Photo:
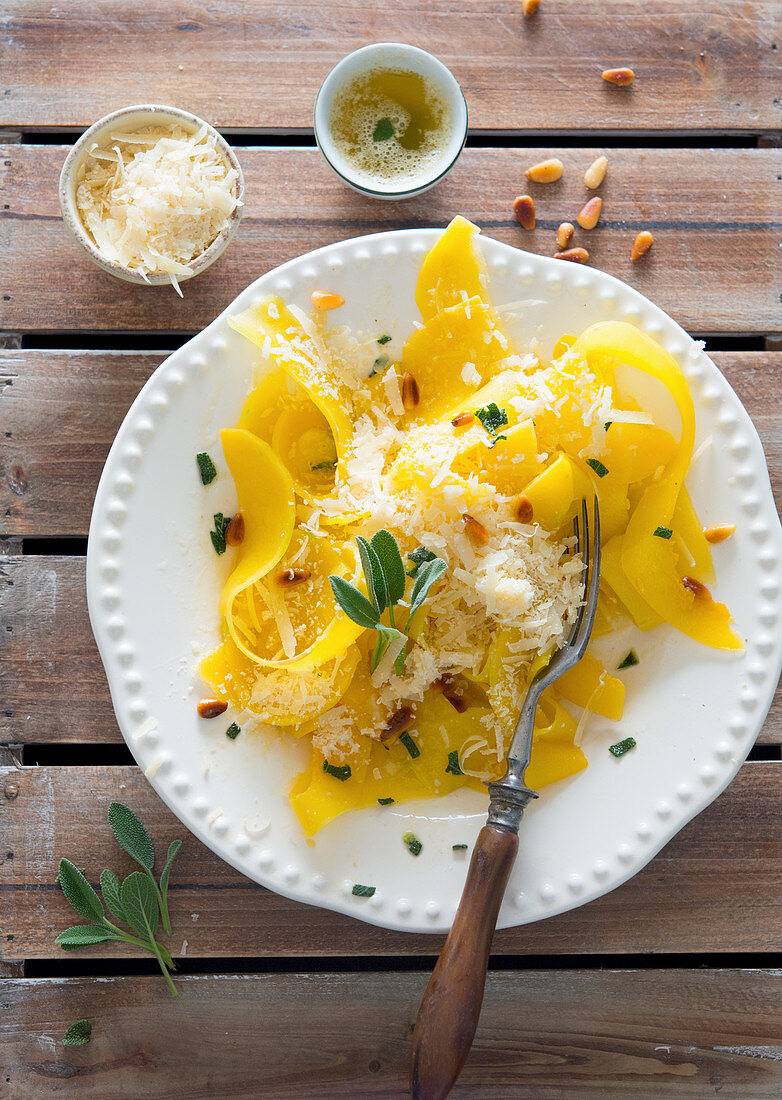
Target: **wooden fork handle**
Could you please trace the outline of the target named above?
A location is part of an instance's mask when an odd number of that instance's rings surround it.
[[[473,854],[458,911],[429,982],[419,1009],[412,1040],[411,1090],[414,1100],[440,1100],[448,1095],[468,1056],[477,1026],[483,998],[490,948],[503,895],[518,850],[518,834],[489,824],[481,830]]]

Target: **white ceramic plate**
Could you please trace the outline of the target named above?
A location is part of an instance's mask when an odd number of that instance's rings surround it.
[[[214,511],[233,512],[237,499],[219,449],[219,429],[236,422],[260,353],[228,327],[227,316],[273,292],[307,309],[312,289],[335,289],[347,298],[339,319],[358,331],[394,334],[386,350],[399,351],[417,316],[412,294],[420,262],[440,231],[411,229],[342,242],[296,259],[256,281],[212,324],[163,363],[143,388],[116,436],[98,489],[90,531],[87,567],[88,606],[121,730],[134,756],[159,795],[194,834],[239,871],[276,892],[390,928],[433,932],[448,929],[460,897],[469,852],[453,853],[452,844],[475,842],[488,800],[475,792],[460,791],[442,799],[346,813],[306,844],[286,797],[289,782],[305,763],[306,746],[265,732],[245,732],[233,743],[224,736],[233,713],[209,722],[197,719],[195,706],[205,687],[194,671],[198,658],[219,640],[217,600],[231,557],[215,558],[208,535]],[[716,367],[683,330],[639,293],[600,271],[525,253],[482,237],[494,303],[518,302],[520,346],[535,338],[547,354],[559,336],[604,319],[630,320],[658,340],[682,365],[695,397],[699,441],[712,437],[687,481],[704,523],[736,521],[737,535],[715,549],[718,597],[732,608],[747,651],[739,656],[710,651],[663,626],[644,636],[632,629],[596,647],[613,660],[635,647],[641,663],[623,674],[629,688],[625,716],[619,725],[592,717],[584,747],[590,763],[586,772],[545,789],[522,822],[520,850],[498,923],[509,927],[561,912],[604,894],[634,874],[733,778],[762,725],[780,671],[782,638],[778,626],[782,538],[762,449],[748,415]],[[221,471],[215,483],[201,487],[194,454],[209,450]],[[608,745],[632,734],[638,748],[617,760],[608,751]],[[410,829],[424,842],[420,857],[412,858],[400,839]],[[377,887],[372,899],[352,896],[354,882]]]

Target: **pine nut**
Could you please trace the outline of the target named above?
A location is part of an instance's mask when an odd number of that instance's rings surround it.
[[[589,254],[587,250],[582,247],[574,247],[555,253],[554,258],[580,263],[586,263],[589,259]]]
[[[632,84],[634,80],[634,73],[632,69],[625,67],[619,68],[608,69],[602,72],[602,78],[606,81],[615,85],[622,86],[628,86]]]
[[[464,696],[456,692],[447,690],[443,692],[444,697],[454,708],[459,713],[464,713],[468,708],[468,703]]]
[[[532,522],[534,513],[532,503],[525,494],[521,494],[513,501],[513,514],[518,523],[528,524]]]
[[[525,173],[526,177],[532,181],[539,183],[550,183],[559,180],[562,176],[565,167],[559,159],[554,158],[537,164],[527,169]]]
[[[704,529],[704,536],[707,542],[711,544],[718,544],[724,541],[733,535],[736,530],[736,524],[719,524],[709,526]]]
[[[608,163],[606,156],[601,156],[592,163],[587,170],[584,177],[584,183],[589,189],[594,189],[600,186],[606,174]]]
[[[287,587],[310,580],[311,575],[311,570],[306,567],[289,567],[278,574],[276,579],[278,586]]]
[[[577,216],[577,220],[579,224],[583,229],[590,230],[595,227],[599,219],[602,206],[602,200],[598,195],[589,200],[583,207]]]
[[[405,409],[409,411],[415,409],[418,405],[420,401],[420,395],[418,385],[413,375],[409,373],[405,373],[402,379],[401,392],[402,402]]]
[[[572,223],[566,222],[562,222],[558,228],[557,233],[557,242],[560,249],[565,249],[569,244],[574,234],[574,227]]]
[[[325,291],[312,291],[311,298],[313,304],[317,309],[325,311],[335,309],[341,307],[345,302],[344,297],[338,293]]]
[[[465,427],[473,423],[475,419],[475,417],[473,413],[469,411],[464,411],[456,415],[451,421],[451,423],[454,428],[460,428]]]
[[[514,201],[513,209],[517,219],[523,228],[527,230],[533,230],[535,227],[535,209],[533,200],[529,195],[518,196]]]
[[[384,730],[380,733],[380,740],[385,741],[396,735],[400,734],[411,726],[414,720],[414,713],[412,708],[408,706],[404,706],[395,712]]]
[[[533,15],[539,6],[540,0],[522,0],[522,12],[525,18],[528,18]]]
[[[685,575],[682,579],[683,586],[697,597],[710,597],[710,594],[706,586],[696,579]]]
[[[651,232],[647,231],[642,231],[636,237],[632,247],[631,256],[632,261],[638,260],[648,252],[652,246],[653,242],[653,237]]]
[[[472,541],[479,545],[486,545],[489,540],[489,534],[484,525],[468,514],[464,514],[463,518],[465,532]]]
[[[201,699],[197,705],[197,712],[200,717],[206,719],[212,719],[224,713],[227,709],[227,703],[221,701],[217,699]]]
[[[243,515],[241,511],[237,511],[230,520],[225,532],[225,539],[227,544],[234,547],[239,545],[243,542],[245,535],[245,523]]]

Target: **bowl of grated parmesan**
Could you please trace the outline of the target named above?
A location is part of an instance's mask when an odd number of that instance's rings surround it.
[[[232,149],[212,126],[189,112],[168,106],[136,105],[111,113],[91,126],[74,145],[64,163],[58,192],[64,221],[87,254],[103,270],[131,283],[171,286],[182,296],[179,284],[209,267],[222,253],[237,230],[243,207],[244,183],[242,169]]]

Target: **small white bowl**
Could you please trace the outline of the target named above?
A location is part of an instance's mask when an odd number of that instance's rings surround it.
[[[448,68],[434,56],[419,48],[401,43],[377,43],[360,48],[343,58],[330,72],[321,86],[315,103],[314,124],[316,142],[330,166],[341,179],[356,191],[373,197],[396,200],[407,198],[423,193],[446,175],[454,165],[465,143],[468,123],[467,105],[460,85]],[[400,69],[415,72],[432,81],[437,87],[451,111],[453,131],[450,141],[441,159],[411,187],[397,190],[392,185],[386,188],[374,188],[368,185],[364,176],[359,175],[337,148],[331,137],[329,121],[335,95],[347,83],[358,75],[377,68]]]
[[[179,283],[190,279],[210,266],[222,253],[237,230],[243,209],[244,179],[241,167],[233,151],[221,135],[210,125],[192,113],[169,106],[142,104],[121,109],[106,116],[95,123],[78,139],[69,153],[62,168],[59,185],[59,198],[63,219],[77,241],[94,262],[104,271],[128,282],[145,285],[171,285],[171,276],[166,273],[149,273],[146,277],[107,258],[101,253],[83,223],[76,204],[76,192],[82,167],[88,152],[93,145],[104,146],[112,132],[129,131],[141,126],[173,124],[181,126],[192,134],[205,126],[229,167],[236,171],[237,204],[227,225],[205,251],[188,263],[191,272],[176,277]]]

